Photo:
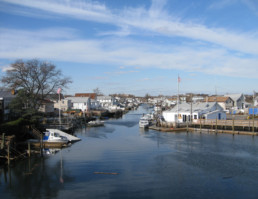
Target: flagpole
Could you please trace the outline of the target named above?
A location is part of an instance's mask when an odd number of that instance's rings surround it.
[[[63,89],[59,88],[58,88],[57,92],[59,96],[59,124],[61,129],[61,95],[60,97],[61,93],[61,90]]]
[[[180,78],[178,74],[178,82],[177,80],[178,84],[178,89],[177,102],[177,125],[179,121],[179,88]]]
[[[59,124],[61,128],[61,103],[60,98],[61,100],[60,93],[59,91]]]

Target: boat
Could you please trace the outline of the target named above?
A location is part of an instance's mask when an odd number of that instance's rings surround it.
[[[60,135],[58,132],[46,130],[47,131],[43,133],[44,135],[42,141],[39,140],[41,139],[31,139],[27,140],[27,143],[31,143],[29,144],[35,147],[40,147],[42,146],[44,148],[61,148],[68,145],[69,139],[68,141],[67,137]]]
[[[60,143],[58,142],[63,143],[68,143],[68,141],[67,137],[60,135],[56,130],[55,128],[53,132],[53,129],[47,129],[46,132],[44,132],[43,142],[55,142],[53,143],[57,142]]]
[[[70,142],[80,141],[81,139],[77,137],[70,134],[64,132],[58,129],[46,129],[47,131],[52,133],[56,133],[63,137],[66,137],[69,143]]]
[[[149,121],[145,119],[141,118],[139,121],[139,127],[142,128],[148,128],[149,126]]]
[[[88,128],[89,127],[93,127],[104,126],[104,121],[96,120],[95,121],[91,121],[87,123]]]

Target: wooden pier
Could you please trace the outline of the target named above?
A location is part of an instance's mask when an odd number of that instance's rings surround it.
[[[176,127],[170,124],[168,124],[164,126],[158,127],[153,125],[148,128],[151,129],[164,132],[183,132],[181,131],[188,132],[198,132],[219,133],[225,133],[235,135],[248,135],[257,136],[258,134],[258,121],[256,120],[215,120],[207,120],[201,119],[191,123],[189,122],[181,123]]]

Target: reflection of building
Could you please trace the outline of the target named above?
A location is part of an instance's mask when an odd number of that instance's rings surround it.
[[[12,100],[16,97],[15,94],[16,93],[12,90],[13,91],[4,90],[0,90],[0,121],[4,121],[8,120],[10,111],[8,106]]]

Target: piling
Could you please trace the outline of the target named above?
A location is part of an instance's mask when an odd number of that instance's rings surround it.
[[[216,135],[217,133],[217,116],[216,118]]]
[[[5,133],[3,133],[2,136],[1,149],[4,149],[5,137]]]
[[[8,163],[8,167],[10,164],[10,143],[9,141],[7,148],[7,152],[8,154],[7,153]]]
[[[202,130],[202,121],[200,117],[200,134]]]
[[[31,154],[31,146],[29,141],[28,143],[28,155],[30,158]]]
[[[232,130],[234,134],[234,117],[231,119],[233,119],[232,122]]]

